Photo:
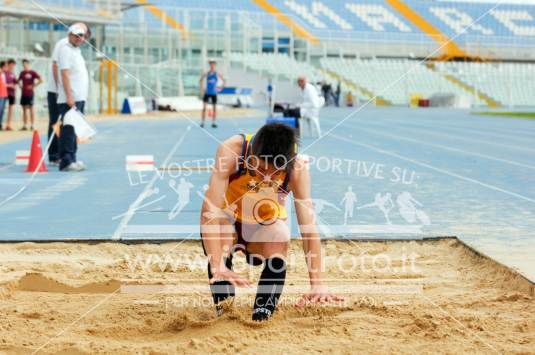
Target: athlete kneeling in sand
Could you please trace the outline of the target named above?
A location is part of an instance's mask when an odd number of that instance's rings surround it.
[[[216,153],[215,164],[202,208],[201,221],[201,234],[204,251],[208,258],[208,272],[211,291],[218,314],[222,313],[220,302],[235,295],[235,287],[250,287],[250,281],[231,270],[234,251],[242,251],[251,265],[264,265],[258,286],[252,317],[256,321],[266,320],[273,314],[284,285],[286,274],[286,264],[285,259],[290,239],[290,231],[286,223],[287,215],[285,204],[288,193],[293,192],[297,217],[303,239],[303,247],[307,260],[311,289],[297,302],[299,306],[313,302],[338,301],[342,298],[328,292],[322,282],[321,271],[321,247],[319,235],[316,229],[310,193],[311,186],[309,173],[300,157],[296,155],[297,140],[293,128],[279,124],[264,125],[255,135],[235,135],[220,145]]]

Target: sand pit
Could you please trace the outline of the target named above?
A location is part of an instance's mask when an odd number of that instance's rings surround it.
[[[292,244],[289,273],[284,296],[273,320],[261,325],[250,322],[250,306],[255,290],[240,292],[223,317],[216,319],[210,302],[199,242],[148,244],[21,243],[0,245],[0,353],[12,354],[37,352],[47,354],[138,353],[142,354],[219,352],[260,353],[316,352],[343,353],[535,353],[535,308],[532,284],[502,266],[471,251],[455,239],[437,241],[413,242],[325,242],[327,283],[344,293],[345,302],[339,305],[315,306],[298,309],[293,306],[300,289],[306,287],[307,274],[299,241]],[[235,265],[256,281],[259,269],[249,270],[240,259]]]

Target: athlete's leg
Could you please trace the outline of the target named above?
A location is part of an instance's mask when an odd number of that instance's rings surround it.
[[[210,285],[210,289],[212,294],[213,301],[216,306],[216,311],[218,316],[222,314],[223,310],[220,303],[231,297],[235,297],[235,287],[230,282],[225,280],[216,281]],[[232,255],[230,255],[224,258],[226,267],[231,270],[232,268]],[[213,272],[212,274],[210,263],[208,263],[208,278],[211,279],[213,278]]]
[[[13,115],[13,109],[14,105],[10,104],[9,103],[7,114],[6,128],[11,128],[12,119]]]
[[[212,118],[212,122],[215,122],[216,118],[216,114],[217,104],[214,98],[212,106],[213,113]]]
[[[217,124],[215,123],[216,119],[217,101],[217,95],[213,95],[211,96],[212,110],[212,126],[213,128],[217,127]]]
[[[282,243],[283,244],[289,242],[290,238],[290,231],[286,221],[280,219],[269,225],[257,225],[252,229],[246,230],[244,225],[243,237],[249,244],[248,251],[252,250],[251,252],[259,254],[269,258],[269,253],[275,245]]]
[[[32,129],[33,129],[35,121],[35,111],[33,105],[31,105],[30,107],[29,105],[30,117],[30,125]]]
[[[28,122],[27,115],[27,106],[22,106],[23,120],[23,128],[26,127],[27,127],[27,120]]]
[[[236,233],[228,233],[226,229],[231,226],[231,222],[224,218],[219,221],[221,228],[222,235],[221,242],[221,248],[225,262],[225,266],[232,271],[232,249],[238,238]],[[216,306],[216,311],[218,316],[222,314],[223,308],[219,305],[222,301],[235,296],[235,287],[228,281],[223,280],[219,281],[215,281],[210,287],[214,303]],[[208,263],[208,276],[209,280],[213,278],[213,274],[211,271],[211,266],[209,261]]]
[[[206,112],[207,104],[206,95],[203,99],[203,106],[201,120],[201,127],[204,126]]]
[[[252,319],[255,321],[263,321],[271,317],[274,312],[283,289],[286,275],[286,264],[285,260],[290,238],[290,232],[288,227],[284,221],[279,220],[273,224],[268,226],[261,226],[256,232],[253,238],[255,241],[249,242],[247,250],[249,256],[264,259],[264,267],[259,282],[253,310]]]
[[[235,232],[228,232],[229,229],[232,229],[233,225],[229,219],[225,218],[221,218],[219,222],[221,229],[222,238],[221,239],[221,247],[225,256],[229,256],[232,254],[233,250],[232,250],[238,239],[238,233],[241,233],[241,226],[238,224],[234,225]]]
[[[4,110],[8,103],[8,99],[6,98],[0,98],[0,130],[2,130],[2,124],[4,112]]]

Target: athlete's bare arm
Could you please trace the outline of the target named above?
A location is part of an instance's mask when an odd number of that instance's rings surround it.
[[[289,188],[292,192],[294,197],[296,214],[303,241],[303,248],[306,258],[310,281],[311,290],[304,295],[299,301],[297,305],[302,306],[309,302],[313,303],[318,302],[341,301],[343,299],[333,294],[329,293],[326,287],[323,283],[321,272],[322,266],[322,258],[320,237],[316,227],[315,214],[313,213],[313,206],[311,196],[311,181],[309,171],[305,167],[304,161],[298,157],[295,164],[289,184]]]
[[[200,77],[199,82],[199,86],[201,94],[201,96],[204,92],[204,80],[206,77],[207,73],[205,71]]]
[[[218,72],[217,74],[219,79],[220,79],[222,84],[221,87],[224,87],[226,82],[224,77]]]
[[[220,207],[224,206],[226,192],[230,175],[237,170],[238,157],[240,156],[243,142],[243,137],[237,135],[230,138],[220,145],[217,151],[215,159],[215,163],[202,207],[201,214],[201,228],[204,247],[209,258],[210,267],[214,276],[210,281],[212,283],[218,280],[226,280],[237,286],[248,287],[251,283],[246,279],[226,268],[223,258],[224,257],[223,240],[225,233],[214,232],[211,228],[218,229],[218,227],[229,223],[221,219],[223,219]]]

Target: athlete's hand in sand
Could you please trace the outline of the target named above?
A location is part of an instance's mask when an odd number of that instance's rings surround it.
[[[251,284],[249,280],[232,271],[228,269],[223,269],[213,273],[213,277],[209,280],[210,284],[214,284],[216,282],[225,280],[229,282],[233,285],[239,287],[251,287]]]
[[[311,290],[304,294],[299,300],[296,304],[297,307],[302,307],[306,305],[313,304],[323,304],[331,302],[343,302],[344,298],[329,292],[326,286],[322,285],[316,285],[311,288]]]

